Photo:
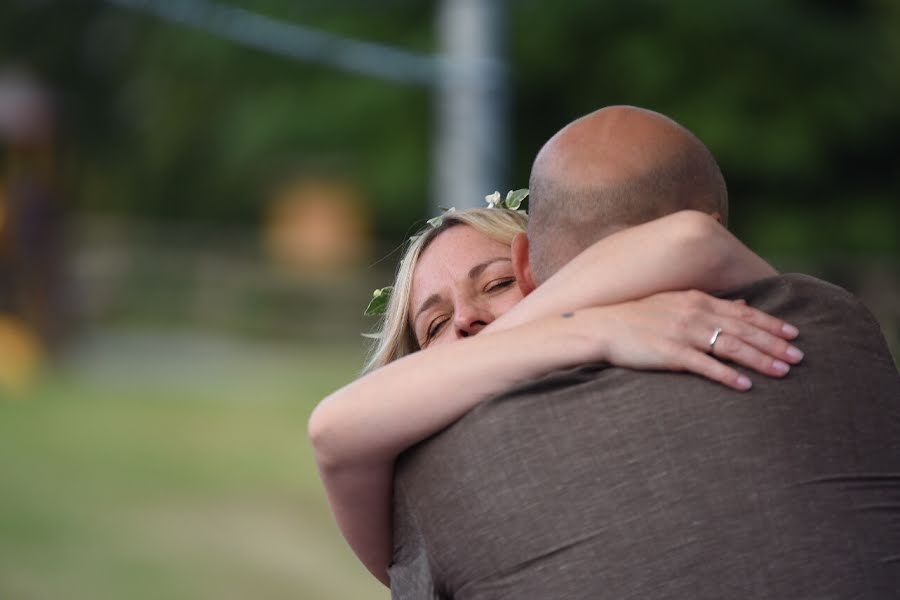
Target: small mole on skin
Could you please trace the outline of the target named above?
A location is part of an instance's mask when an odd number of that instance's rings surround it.
[[[564,318],[570,318],[574,316],[574,312],[565,312],[560,315]]]

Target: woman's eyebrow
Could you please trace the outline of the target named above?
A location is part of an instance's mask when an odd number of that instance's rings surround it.
[[[511,262],[511,257],[497,257],[495,258],[489,259],[471,268],[467,276],[471,279],[476,279],[490,265],[500,261],[504,261]]]
[[[435,293],[430,296],[425,300],[416,313],[413,319],[413,323],[415,323],[421,315],[424,312],[439,302],[441,298],[439,294]]]

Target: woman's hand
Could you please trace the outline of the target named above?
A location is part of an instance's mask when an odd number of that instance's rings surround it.
[[[790,365],[800,362],[804,354],[788,342],[800,333],[792,325],[746,305],[743,301],[721,300],[699,291],[660,293],[644,299],[612,306],[581,311],[571,315],[574,321],[582,314],[589,319],[594,311],[603,316],[603,321],[597,324],[606,346],[601,351],[609,362],[618,366],[644,370],[691,371],[739,391],[751,388],[751,380],[720,360],[727,360],[772,377],[783,377],[790,369]],[[711,338],[717,328],[721,328],[714,345],[710,347]]]

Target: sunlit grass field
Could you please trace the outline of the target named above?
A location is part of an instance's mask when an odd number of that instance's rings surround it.
[[[386,598],[390,595],[358,565],[333,524],[317,479],[305,432],[307,417],[320,397],[352,378],[361,361],[359,347],[297,347],[187,336],[127,334],[97,338],[84,343],[63,366],[46,375],[27,398],[0,398],[0,598],[6,600],[201,599],[303,599]]]

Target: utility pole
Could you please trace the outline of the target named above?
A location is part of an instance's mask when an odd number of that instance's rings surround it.
[[[504,59],[505,39],[505,0],[443,0],[438,11],[438,31],[442,61],[436,92],[437,133],[434,144],[433,209],[453,207],[460,209],[485,205],[484,197],[506,185],[509,140],[508,119],[508,74]]]

